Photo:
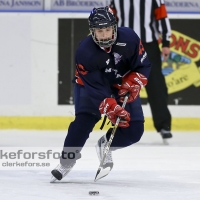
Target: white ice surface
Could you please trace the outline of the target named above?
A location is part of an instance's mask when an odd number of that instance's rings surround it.
[[[173,138],[169,142],[169,146],[163,146],[160,135],[154,132],[145,132],[140,142],[127,148],[113,152],[114,164],[114,168],[108,176],[96,182],[93,181],[99,165],[94,146],[99,137],[105,132],[98,131],[91,134],[82,152],[82,159],[78,161],[76,165],[69,175],[60,182],[52,184],[49,183],[51,170],[0,170],[0,200],[8,200],[12,199],[17,200],[45,200],[50,199],[59,200],[66,199],[70,200],[85,199],[132,200],[187,200],[191,199],[196,200],[200,200],[200,132],[173,132]],[[61,150],[66,133],[65,131],[32,131],[9,130],[5,131],[0,131],[0,148],[25,147],[59,147]],[[90,196],[88,191],[99,191],[99,196]]]

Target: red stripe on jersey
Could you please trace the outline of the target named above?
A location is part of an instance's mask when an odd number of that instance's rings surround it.
[[[168,17],[167,16],[167,13],[166,8],[164,4],[162,4],[162,5],[154,10],[154,14],[157,21],[158,20],[164,18]]]
[[[75,80],[77,84],[84,85],[83,81],[82,80],[79,76],[77,69],[75,72],[75,77],[76,79]]]

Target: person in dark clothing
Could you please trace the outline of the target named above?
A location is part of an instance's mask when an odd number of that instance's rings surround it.
[[[143,134],[144,130],[144,118],[139,93],[141,88],[147,84],[147,79],[150,73],[151,65],[148,59],[147,55],[139,38],[133,29],[125,27],[117,27],[117,22],[115,17],[109,7],[101,8],[94,8],[89,17],[89,28],[91,35],[85,38],[80,44],[76,52],[75,58],[76,66],[76,72],[74,92],[75,106],[75,120],[70,124],[67,135],[64,142],[64,146],[59,165],[52,171],[53,178],[52,182],[57,180],[61,180],[72,168],[75,164],[77,159],[81,157],[80,153],[95,125],[101,118],[102,114],[106,115],[111,122],[115,125],[117,117],[121,118],[110,149],[104,162],[104,166],[108,167],[110,171],[113,166],[112,155],[112,151],[129,146],[139,141]],[[96,147],[98,157],[101,160],[106,146],[112,132],[112,128],[98,140]],[[63,155],[72,150],[77,153],[74,159],[65,159]],[[125,108],[122,107],[122,103],[127,92],[130,94]]]

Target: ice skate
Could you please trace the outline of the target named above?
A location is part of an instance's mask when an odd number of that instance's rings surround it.
[[[75,159],[65,159],[64,155],[64,151],[63,150],[62,155],[60,159],[60,164],[58,164],[56,168],[51,171],[52,177],[50,181],[50,183],[56,182],[58,180],[60,181],[62,179],[68,174],[76,163],[76,159],[77,160],[81,158],[81,153],[77,153]]]
[[[112,169],[113,167],[112,152],[109,150],[105,159],[102,168],[103,166],[103,171],[102,169],[101,174],[97,175],[99,176],[95,178],[95,181],[99,179],[104,177],[109,174],[109,173]],[[106,138],[106,135],[105,135],[101,137],[98,141],[96,145],[96,149],[99,160],[101,162],[103,158],[105,150],[106,147],[108,142]]]
[[[58,180],[60,181],[62,179],[69,173],[75,164],[76,163],[75,161],[66,166],[64,166],[60,164],[59,163],[55,169],[51,171],[52,177],[50,181],[50,183],[56,182]]]
[[[170,138],[172,138],[172,135],[170,131],[163,129],[161,129],[160,131],[161,137],[162,135],[163,143],[166,145],[170,144],[168,142],[169,137]]]

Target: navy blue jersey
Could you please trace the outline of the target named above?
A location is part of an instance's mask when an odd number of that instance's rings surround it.
[[[136,33],[132,29],[125,27],[119,27],[117,33],[117,38],[115,43],[112,47],[109,53],[105,50],[101,48],[93,41],[92,36],[89,36],[82,41],[77,49],[75,59],[78,75],[81,79],[87,92],[91,99],[94,104],[99,107],[100,103],[106,98],[109,98],[115,92],[113,85],[122,83],[123,76],[130,72],[138,72],[142,74],[148,78],[150,71],[151,65],[147,57],[147,53],[146,53],[140,40]]]

